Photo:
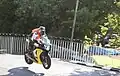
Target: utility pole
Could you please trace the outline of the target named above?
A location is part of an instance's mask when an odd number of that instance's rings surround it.
[[[72,32],[70,42],[72,43],[74,35],[74,32],[76,21],[77,12],[79,4],[79,0],[76,0],[76,6],[75,11],[73,24],[72,28]]]
[[[79,0],[76,0],[76,6],[75,11],[73,24],[71,37],[70,42],[69,52],[68,57],[72,59],[72,54],[71,51],[72,53],[73,43],[74,32],[76,21],[77,12],[79,4]]]

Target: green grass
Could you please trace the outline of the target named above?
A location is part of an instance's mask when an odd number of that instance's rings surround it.
[[[92,56],[92,57],[97,65],[109,66],[115,68],[120,68],[120,60],[119,59],[115,59],[108,56],[99,56],[95,55],[97,56]]]

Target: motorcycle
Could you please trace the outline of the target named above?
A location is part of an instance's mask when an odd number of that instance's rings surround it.
[[[27,50],[24,55],[25,60],[27,64],[32,64],[34,62],[38,64],[42,64],[45,69],[49,69],[51,65],[51,59],[49,55],[49,51],[51,47],[50,41],[47,37],[43,39],[45,40],[43,41],[47,44],[43,44],[45,45],[41,47],[37,47],[35,48],[36,52],[35,51],[36,55],[35,57],[33,54],[34,53],[30,53],[29,48],[30,39],[26,39],[26,40],[28,43]]]

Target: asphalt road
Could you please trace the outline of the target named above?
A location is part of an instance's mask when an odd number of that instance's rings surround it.
[[[24,60],[24,58],[21,54],[21,56],[17,55],[10,55],[6,54],[8,55],[0,55],[0,76],[120,76],[120,73],[111,71],[104,70],[95,68],[87,67],[82,65],[74,64],[66,62],[61,61],[58,59],[52,59],[52,63],[51,68],[47,70],[42,67],[44,66],[34,63],[31,65],[26,64]]]

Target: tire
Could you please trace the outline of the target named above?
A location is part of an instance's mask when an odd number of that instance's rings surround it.
[[[51,66],[51,59],[49,55],[47,54],[49,53],[43,52],[40,56],[43,66],[45,69],[49,69]]]
[[[28,64],[32,64],[34,62],[30,59],[25,55],[24,55],[26,63]]]

